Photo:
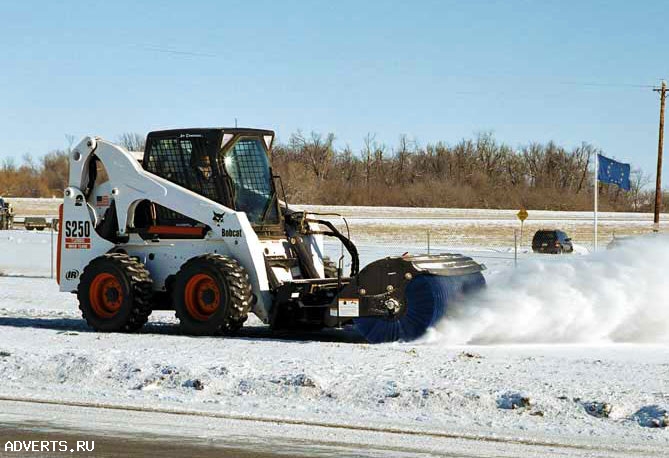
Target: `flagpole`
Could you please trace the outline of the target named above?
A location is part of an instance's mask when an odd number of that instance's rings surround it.
[[[594,178],[594,233],[594,251],[597,251],[598,245],[598,178],[599,180],[598,173],[599,164],[598,155],[599,155],[597,151],[594,152],[595,157],[594,164],[595,169]]]

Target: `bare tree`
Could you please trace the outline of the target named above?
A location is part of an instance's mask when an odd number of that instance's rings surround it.
[[[49,153],[42,158],[42,180],[45,181],[48,188],[52,194],[61,194],[67,185],[67,181],[69,168],[69,155],[67,151],[57,150]]]
[[[399,143],[396,152],[397,167],[396,180],[399,183],[403,183],[406,178],[405,174],[406,172],[408,159],[414,146],[406,134],[401,134],[399,138]]]
[[[582,190],[585,180],[588,174],[591,157],[594,154],[600,154],[593,146],[586,143],[581,143],[583,144],[574,150],[573,155],[576,156],[577,166],[580,170],[580,176],[579,183],[576,190],[577,195]]]
[[[70,134],[65,134],[65,136],[67,143],[68,147],[67,148],[67,152],[71,152],[71,151],[76,140],[76,138],[74,135]]]
[[[314,174],[317,180],[321,181],[326,178],[334,158],[334,150],[333,146],[335,138],[334,134],[330,133],[324,138],[321,134],[314,132],[311,133],[310,138],[305,138],[302,133],[299,131],[291,136],[291,144],[298,148]]]
[[[144,152],[145,148],[145,137],[137,133],[124,133],[119,136],[117,141],[119,145],[129,151]]]
[[[647,198],[647,192],[644,192],[644,188],[652,182],[651,177],[639,169],[636,169],[631,172],[630,183],[630,194],[633,211],[641,211],[644,202]]]

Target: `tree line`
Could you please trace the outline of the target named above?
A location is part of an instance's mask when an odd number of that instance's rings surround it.
[[[68,168],[68,153],[63,150],[55,150],[45,155],[37,161],[30,155],[24,155],[21,163],[17,163],[13,158],[5,158],[0,165],[0,196],[19,197],[51,197],[55,196],[62,197],[63,189],[67,186]]]
[[[591,210],[593,198],[592,160],[598,149],[586,142],[570,149],[554,143],[532,143],[516,148],[497,141],[491,133],[482,133],[471,139],[464,139],[452,145],[442,142],[423,145],[405,135],[400,135],[397,144],[391,147],[377,141],[374,135],[366,135],[358,152],[349,147],[337,148],[334,134],[311,133],[307,135],[299,131],[290,136],[288,141],[275,144],[273,148],[273,172],[280,176],[288,202],[318,204],[469,208],[519,208],[565,210]],[[12,159],[5,159],[0,166],[0,195],[19,197],[43,197],[60,196],[67,183],[69,149],[51,151],[37,160],[27,154],[19,164]],[[601,210],[630,211],[652,211],[653,193],[647,189],[650,178],[639,170],[634,170],[631,177],[632,189],[627,193],[614,186],[600,185]],[[127,132],[115,140],[129,150],[140,151],[144,149],[144,136]]]
[[[273,150],[273,171],[281,176],[288,200],[292,202],[340,205],[356,205],[503,209],[524,207],[534,209],[571,210],[591,210],[593,206],[594,177],[591,171],[594,154],[602,152],[587,142],[569,149],[554,143],[533,143],[515,148],[497,141],[491,133],[483,133],[471,139],[464,139],[452,145],[443,142],[429,143],[424,146],[402,134],[393,148],[377,141],[373,135],[367,135],[360,150],[354,152],[350,147],[336,148],[334,135],[314,133],[307,135],[297,131],[286,143],[276,145]],[[600,184],[601,209],[620,211],[651,211],[654,194],[645,188],[650,182],[649,177],[639,170],[633,170],[631,178],[632,190],[626,193],[614,186]]]
[[[25,154],[19,164],[13,157],[5,158],[0,164],[0,196],[17,197],[62,197],[63,191],[67,185],[69,169],[68,158],[75,140],[73,136],[66,136],[70,146],[65,149],[59,149],[51,151],[36,161],[31,154]],[[136,133],[124,133],[117,138],[116,142],[130,151],[143,151],[145,144],[144,136]]]

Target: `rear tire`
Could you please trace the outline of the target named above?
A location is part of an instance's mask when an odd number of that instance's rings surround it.
[[[181,268],[175,277],[173,293],[173,300],[177,318],[180,320],[182,331],[187,334],[196,335],[214,335],[220,333],[228,334],[237,332],[246,320],[253,301],[252,289],[247,271],[234,259],[219,254],[207,254],[190,259]]]
[[[110,332],[132,332],[138,330],[148,321],[148,317],[151,313],[152,281],[148,271],[142,263],[126,254],[118,253],[110,253],[94,259],[84,270],[81,276],[77,294],[80,308],[83,317],[90,326],[97,331]]]

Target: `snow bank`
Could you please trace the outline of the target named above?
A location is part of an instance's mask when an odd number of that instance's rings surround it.
[[[603,250],[591,256],[583,257],[564,256],[526,260],[517,268],[499,272],[490,279],[488,288],[478,295],[467,298],[462,304],[449,312],[429,339],[448,344],[474,343],[483,344],[501,343],[606,342],[669,342],[669,308],[666,301],[669,296],[669,284],[666,280],[666,273],[669,269],[669,237],[659,236],[632,240],[613,250]]]
[[[60,293],[54,281],[46,278],[0,278],[0,396],[125,405],[231,415],[282,418],[307,422],[322,421],[379,427],[396,427],[541,441],[611,445],[634,444],[635,451],[620,456],[643,456],[638,447],[658,447],[660,457],[669,443],[667,432],[669,401],[667,377],[669,346],[632,344],[583,345],[495,345],[471,347],[401,343],[374,345],[353,342],[344,330],[313,333],[272,334],[255,319],[250,319],[239,337],[190,337],[181,335],[173,312],[153,312],[148,325],[138,334],[96,333],[88,329],[78,310],[75,295]],[[27,421],[34,423],[43,418],[44,406],[15,415],[6,412],[6,403],[0,403],[0,423]],[[136,417],[122,424],[124,431],[155,433],[161,417],[151,422]],[[109,425],[110,409],[91,422],[91,412],[82,409],[78,421],[86,424]],[[61,427],[72,425],[53,413],[47,421]],[[404,436],[406,446],[413,446],[414,436]],[[200,430],[203,438],[210,437],[212,428]],[[556,264],[569,256],[550,256]],[[612,456],[591,450],[590,456]],[[283,427],[283,433],[292,433],[294,427]],[[504,456],[531,456],[520,452]]]

